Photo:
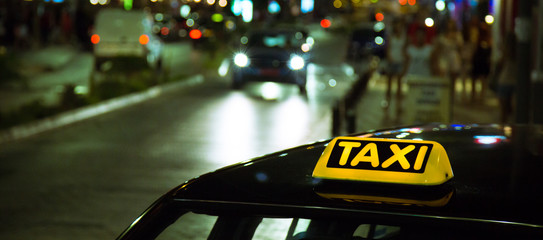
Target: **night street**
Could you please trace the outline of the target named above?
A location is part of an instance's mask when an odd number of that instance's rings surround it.
[[[166,191],[192,178],[212,170],[261,155],[330,137],[331,107],[335,100],[345,92],[353,79],[352,69],[345,64],[310,65],[307,96],[300,95],[296,86],[267,83],[249,83],[242,90],[232,91],[229,77],[207,77],[202,84],[187,87],[167,93],[149,101],[25,139],[5,144],[0,147],[0,158],[3,162],[0,172],[0,181],[3,186],[0,199],[2,224],[0,239],[110,239],[115,237],[149,205]],[[327,44],[346,40],[340,38],[321,42],[321,51],[329,52],[328,56],[335,54],[338,60],[342,58],[341,52],[331,50]],[[336,85],[330,86],[332,78]]]
[[[543,55],[543,1],[481,0],[103,0],[0,0],[0,215],[0,240],[183,239],[229,240],[418,239],[543,239],[543,193],[540,189],[543,164]]]

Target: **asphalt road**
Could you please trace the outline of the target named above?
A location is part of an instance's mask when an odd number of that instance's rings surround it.
[[[250,84],[240,91],[231,91],[229,79],[212,75],[205,78],[202,84],[187,87],[166,93],[149,101],[21,140],[0,146],[0,211],[0,239],[111,239],[116,237],[147,207],[163,193],[189,179],[223,166],[242,161],[264,154],[329,137],[331,104],[350,86],[352,69],[338,62],[334,64],[328,62],[323,65],[311,65],[308,80],[308,96],[301,96],[295,86],[270,84]],[[321,42],[316,49],[320,55],[342,59],[341,53],[325,44],[337,44],[338,37]]]

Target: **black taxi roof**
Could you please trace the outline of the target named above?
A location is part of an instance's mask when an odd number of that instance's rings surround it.
[[[538,227],[543,227],[543,206],[543,192],[540,187],[543,183],[543,136],[541,128],[537,130],[529,126],[471,125],[435,125],[395,129],[355,135],[372,138],[407,139],[421,139],[439,142],[446,149],[455,177],[441,186],[407,186],[394,184],[364,183],[348,181],[319,179],[312,177],[312,172],[328,141],[306,145],[275,153],[221,169],[190,181],[173,191],[173,198],[179,200],[204,200],[226,202],[238,202],[298,206],[311,206],[341,209],[366,209],[399,214],[418,214],[430,217],[444,217],[482,221],[494,221]],[[438,206],[422,206],[418,204],[402,204],[401,200],[391,204],[384,200],[357,200],[356,195],[382,196],[387,195],[387,199],[417,199],[423,202],[427,200],[444,199]],[[330,198],[321,193],[333,193],[341,197]]]

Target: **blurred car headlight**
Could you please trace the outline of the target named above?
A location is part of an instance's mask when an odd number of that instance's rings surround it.
[[[305,62],[303,58],[299,56],[295,55],[290,59],[289,64],[288,63],[290,69],[295,70],[299,70],[303,68],[305,64]]]
[[[234,56],[234,62],[237,66],[241,67],[245,67],[249,64],[249,60],[246,54],[242,53],[239,53]]]

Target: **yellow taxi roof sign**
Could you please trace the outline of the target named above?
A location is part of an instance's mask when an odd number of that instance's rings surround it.
[[[442,145],[433,141],[388,139],[347,137],[337,137],[330,142],[317,162],[312,176],[317,178],[389,183],[419,185],[440,185],[453,177],[452,169],[446,152]]]

